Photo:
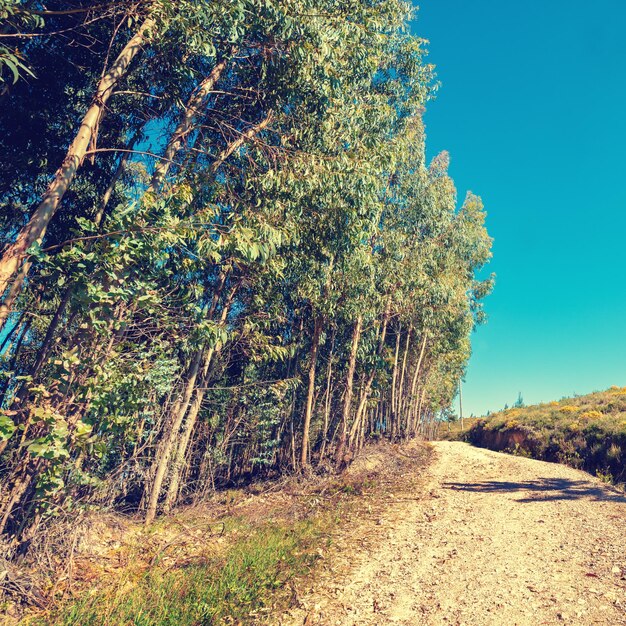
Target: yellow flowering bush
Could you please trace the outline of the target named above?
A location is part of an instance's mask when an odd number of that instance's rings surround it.
[[[584,411],[580,416],[581,418],[586,419],[595,419],[602,418],[603,414],[600,412],[596,410],[587,410],[589,411]]]

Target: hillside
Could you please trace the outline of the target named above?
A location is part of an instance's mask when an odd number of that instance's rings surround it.
[[[507,409],[475,422],[465,436],[470,443],[495,450],[503,450],[543,460],[563,463],[599,476],[609,482],[626,483],[626,387],[614,387],[607,390],[532,406]]]

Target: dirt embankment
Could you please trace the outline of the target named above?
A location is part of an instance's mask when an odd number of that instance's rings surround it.
[[[306,625],[368,626],[388,624],[530,626],[545,624],[599,625],[614,626],[626,623],[626,497],[584,473],[564,466],[500,454],[456,442],[434,443],[436,458],[417,488],[414,483],[403,495],[390,495],[382,507],[349,523],[334,556],[328,558],[325,570],[312,587],[299,593],[299,607],[274,622],[285,626]]]
[[[539,460],[562,463],[578,469],[582,469],[592,474],[605,477],[618,484],[626,483],[626,434],[614,431],[601,422],[585,426],[578,424],[561,424],[555,423],[543,426],[530,422],[510,425],[499,420],[477,420],[464,436],[465,440],[475,445],[497,451],[507,451]]]

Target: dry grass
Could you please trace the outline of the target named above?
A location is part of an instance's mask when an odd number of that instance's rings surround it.
[[[295,477],[252,485],[245,489],[218,492],[206,503],[182,509],[145,530],[139,519],[99,512],[84,513],[79,519],[58,521],[41,534],[25,560],[10,572],[4,582],[13,581],[19,586],[4,585],[7,623],[46,624],[139,624],[144,625],[179,624],[262,623],[266,616],[297,601],[297,580],[307,577],[318,559],[327,553],[345,518],[371,508],[379,494],[392,492],[399,477],[428,463],[430,449],[421,444],[393,445],[384,442],[366,448],[345,473],[338,475]]]

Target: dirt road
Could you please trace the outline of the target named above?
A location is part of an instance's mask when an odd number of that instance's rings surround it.
[[[300,607],[278,622],[285,625],[364,626],[391,624],[412,625],[455,625],[534,626],[542,624],[615,625],[626,624],[626,498],[585,473],[562,466],[491,452],[460,443],[435,442],[435,458],[418,492],[390,498],[383,509],[353,521],[353,534],[329,561],[314,587],[301,592]]]

